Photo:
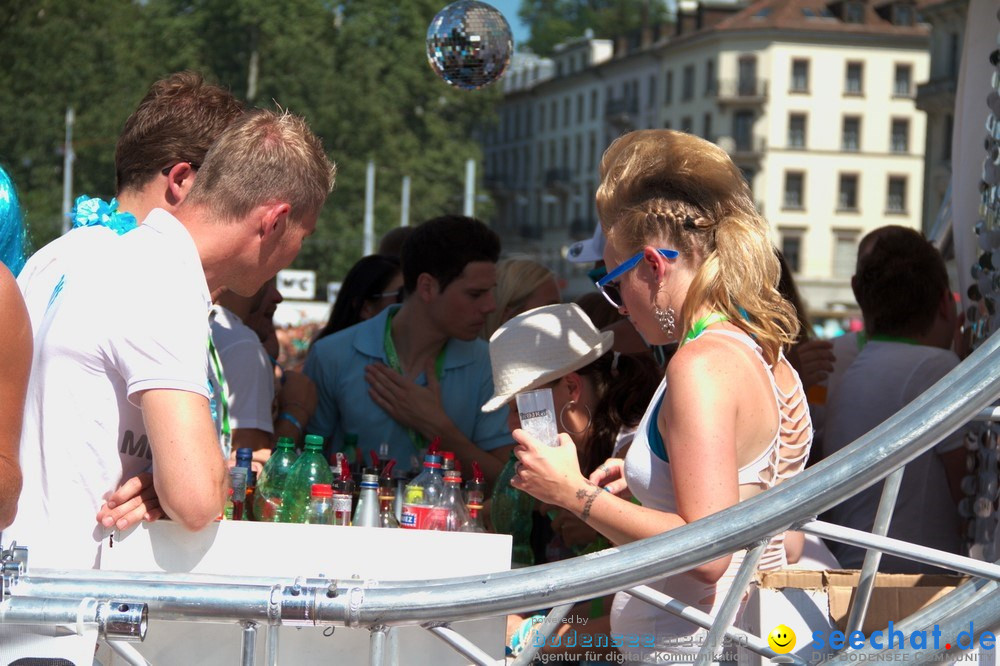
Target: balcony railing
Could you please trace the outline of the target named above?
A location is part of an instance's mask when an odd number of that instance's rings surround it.
[[[756,136],[754,137],[736,137],[731,145],[730,156],[734,161],[752,159],[759,159],[766,151],[766,139],[763,137]]]
[[[720,103],[751,103],[755,104],[764,102],[768,95],[768,81],[758,78],[748,79],[722,80],[717,81],[715,93]]]

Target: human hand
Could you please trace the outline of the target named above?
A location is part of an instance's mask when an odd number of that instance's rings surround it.
[[[511,486],[531,495],[541,502],[566,507],[572,500],[573,494],[579,486],[587,483],[580,470],[576,447],[569,435],[561,433],[558,439],[559,445],[555,447],[547,446],[524,430],[519,428],[511,432],[516,444],[514,453],[518,460],[515,476],[511,480]]]
[[[141,521],[152,522],[163,516],[153,484],[153,477],[151,473],[145,472],[127,480],[108,497],[96,516],[97,521],[105,528],[115,527],[122,530]]]
[[[289,412],[298,419],[304,427],[312,417],[316,409],[318,400],[316,386],[310,378],[301,372],[288,370],[284,373],[283,384],[278,397],[280,412]]]
[[[832,351],[832,344],[825,340],[807,340],[793,346],[788,355],[788,360],[798,373],[804,388],[808,389],[812,385],[818,384],[825,380],[832,371],[835,357]]]
[[[601,487],[614,494],[619,495],[627,490],[627,483],[624,477],[624,459],[620,458],[610,458],[590,474],[589,481],[594,484]]]
[[[382,363],[372,363],[365,368],[365,377],[369,387],[369,394],[374,402],[393,419],[402,425],[416,430],[428,438],[440,434],[442,420],[447,418],[441,402],[440,386],[434,370],[433,362],[429,361],[424,371],[428,382],[427,386],[422,386]]]

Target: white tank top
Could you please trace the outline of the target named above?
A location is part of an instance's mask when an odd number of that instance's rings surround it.
[[[745,333],[712,329],[703,332],[725,336],[752,349],[764,367],[770,380],[779,417],[777,430],[769,445],[752,461],[739,469],[739,485],[756,485],[764,490],[800,472],[805,466],[812,440],[812,428],[803,388],[797,374],[792,370],[794,382],[786,392],[778,386],[771,366],[767,364],[758,345]],[[638,636],[637,643],[649,645],[642,637],[653,637],[655,648],[627,648],[630,659],[664,663],[663,653],[698,654],[704,630],[666,611],[660,610],[624,592],[616,594],[611,615],[612,633],[627,636]],[[643,506],[676,514],[677,504],[668,462],[659,457],[650,447],[650,426],[656,429],[656,416],[667,387],[665,378],[658,388],[637,429],[636,434],[625,460],[625,474],[630,490]],[[687,574],[679,574],[651,583],[651,587],[714,616],[721,604],[746,553],[735,552],[726,573],[714,584],[706,584]],[[777,569],[786,564],[782,533],[770,541],[758,566],[759,570]],[[784,356],[780,354],[777,363],[791,368]]]

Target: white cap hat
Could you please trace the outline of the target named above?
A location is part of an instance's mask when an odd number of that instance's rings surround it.
[[[612,349],[614,334],[597,330],[582,309],[573,303],[544,306],[523,313],[505,322],[491,337],[489,345],[495,395],[481,408],[485,412],[494,411],[502,407],[518,393],[540,387],[588,365]]]
[[[603,260],[603,254],[605,246],[605,239],[600,222],[596,226],[593,236],[589,239],[572,244],[567,251],[567,260],[573,263],[591,263]]]

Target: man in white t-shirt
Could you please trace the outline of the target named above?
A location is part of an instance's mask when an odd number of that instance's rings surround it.
[[[72,230],[41,248],[28,259],[17,280],[26,302],[33,327],[37,328],[68,268],[76,261],[89,262],[102,245],[133,228],[156,207],[172,213],[190,190],[205,155],[226,126],[242,114],[243,106],[226,89],[206,83],[196,72],[179,72],[155,82],[125,123],[117,142],[115,158],[117,189],[116,199],[108,202],[80,197],[72,214]]]
[[[221,514],[228,487],[227,473],[210,407],[209,293],[224,287],[249,296],[294,259],[304,238],[314,230],[319,211],[332,187],[334,171],[319,142],[300,118],[253,110],[229,126],[208,153],[195,185],[173,215],[159,208],[152,211],[141,227],[104,246],[89,264],[74,265],[38,327],[21,444],[24,486],[16,520],[4,536],[28,547],[31,567],[90,568],[97,565],[105,528],[95,518],[104,501],[127,479],[149,468],[153,479],[152,493],[136,497],[147,513],[159,510],[191,531],[203,528]],[[0,663],[44,652],[45,642],[0,625]]]
[[[837,452],[896,413],[954,368],[960,361],[950,348],[958,319],[943,260],[937,250],[916,231],[907,229],[879,237],[860,260],[853,285],[864,318],[867,341],[832,391],[829,399],[823,457]],[[961,496],[959,486],[966,467],[961,432],[956,433],[907,464],[887,536],[953,553],[962,553],[963,546],[957,503]],[[878,484],[852,496],[826,514],[831,522],[860,530],[871,531],[883,484]],[[879,569],[886,572],[913,573],[936,571],[931,567],[898,557],[883,556]],[[861,568],[865,550],[830,541],[830,547],[844,568]]]

